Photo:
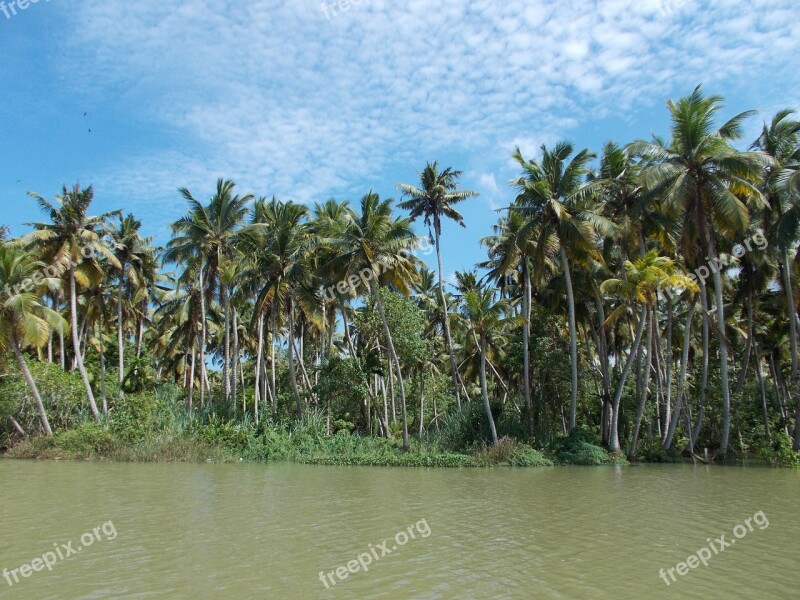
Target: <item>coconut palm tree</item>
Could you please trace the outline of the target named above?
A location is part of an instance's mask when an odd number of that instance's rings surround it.
[[[480,357],[480,375],[481,393],[493,443],[497,446],[498,440],[496,425],[491,410],[491,404],[489,399],[486,370],[487,364],[488,348],[492,338],[500,333],[510,324],[515,324],[521,320],[508,316],[509,310],[509,302],[505,299],[497,299],[495,290],[483,288],[469,291],[464,295],[461,307],[461,312],[467,324],[469,333],[472,337]]]
[[[763,206],[764,198],[758,187],[766,168],[774,164],[773,160],[761,152],[738,152],[731,143],[741,137],[743,123],[753,112],[740,113],[716,129],[714,116],[723,108],[720,96],[705,97],[699,85],[691,95],[668,104],[672,120],[672,141],[668,146],[660,142],[637,141],[627,147],[630,153],[641,158],[647,163],[642,174],[646,189],[659,194],[666,209],[681,215],[680,248],[690,265],[695,266],[702,257],[711,265],[716,303],[716,326],[722,338],[720,345],[720,375],[721,379],[723,427],[719,452],[724,455],[728,449],[730,430],[730,393],[723,285],[718,261],[717,236],[730,239],[747,231],[750,217],[747,201]]]
[[[147,285],[145,277],[146,266],[153,250],[148,246],[151,240],[142,238],[139,232],[142,224],[140,220],[135,219],[131,213],[123,218],[120,214],[118,227],[112,230],[111,235],[114,253],[120,265],[118,277],[117,302],[117,334],[119,381],[121,387],[125,376],[124,355],[124,340],[125,326],[124,315],[126,307],[130,310],[131,291]]]
[[[798,322],[798,308],[792,284],[792,264],[790,256],[790,245],[796,243],[800,229],[800,121],[791,118],[795,111],[784,109],[776,114],[769,125],[765,124],[761,134],[751,147],[770,155],[775,161],[775,165],[771,167],[765,180],[764,191],[768,199],[769,208],[764,211],[763,220],[772,244],[773,251],[777,256],[781,272],[781,281],[785,295],[790,337],[791,370],[796,414],[795,421],[794,450],[800,450],[800,366],[798,358],[798,338],[800,334]]]
[[[534,253],[533,269],[535,273],[544,269],[545,248],[555,244],[562,268],[566,286],[570,344],[571,376],[571,392],[569,426],[570,430],[575,429],[578,385],[578,362],[576,317],[571,260],[585,261],[593,257],[599,258],[597,243],[598,235],[614,232],[614,226],[600,215],[599,208],[591,198],[577,196],[583,184],[585,176],[589,174],[588,165],[595,155],[585,149],[573,156],[573,145],[561,140],[551,151],[543,144],[541,160],[526,160],[518,148],[514,156],[524,173],[514,183],[520,193],[512,210],[520,211],[529,219],[519,234],[542,250]]]
[[[47,275],[45,263],[38,261],[32,253],[27,253],[4,242],[0,242],[0,295],[0,351],[4,352],[10,347],[13,352],[36,405],[42,429],[47,437],[53,433],[38,389],[23,356],[23,350],[29,346],[39,349],[48,342],[51,329],[65,329],[67,325],[63,318],[56,312],[41,303],[41,293],[48,289],[56,289],[61,283],[59,279]]]
[[[442,218],[449,218],[465,228],[463,217],[453,206],[468,199],[479,196],[478,192],[458,189],[458,179],[462,176],[462,171],[456,171],[449,167],[440,172],[438,162],[428,163],[420,175],[420,187],[404,183],[397,186],[408,199],[400,203],[399,207],[410,212],[411,222],[422,217],[426,226],[433,229],[438,265],[438,284],[441,301],[445,309],[443,323],[446,343],[449,357],[457,408],[461,408],[458,374],[454,352],[444,285],[444,276],[441,249]]]
[[[618,430],[619,408],[624,387],[632,365],[640,347],[645,325],[656,301],[659,290],[684,288],[695,294],[698,290],[697,284],[686,276],[677,272],[673,260],[659,255],[657,250],[652,250],[636,262],[626,261],[624,265],[625,274],[624,278],[611,278],[601,284],[601,291],[605,294],[614,294],[624,301],[609,317],[607,323],[612,323],[634,306],[639,305],[640,309],[636,332],[633,344],[620,376],[613,401],[612,424],[609,439],[609,451],[620,452]],[[631,456],[635,449],[647,394],[642,394],[637,411],[631,445]]]
[[[296,375],[295,318],[299,306],[312,310],[309,304],[315,302],[313,270],[309,254],[314,242],[307,219],[308,209],[304,206],[290,201],[282,202],[273,198],[270,203],[256,203],[255,222],[245,227],[239,235],[238,242],[244,253],[256,252],[253,269],[261,278],[253,316],[261,316],[279,307],[284,310],[287,317],[288,361],[290,381],[299,419],[303,418],[304,410]]]
[[[85,367],[80,342],[77,315],[77,285],[88,286],[91,281],[99,281],[103,275],[98,258],[102,257],[111,268],[119,269],[119,263],[113,252],[103,240],[109,218],[120,213],[116,211],[96,216],[87,216],[94,194],[92,186],[82,189],[78,183],[73,188],[63,187],[62,192],[51,203],[36,193],[30,194],[49,217],[50,222],[29,224],[35,230],[20,239],[23,245],[39,247],[41,257],[51,265],[59,275],[66,274],[69,297],[70,325],[75,361],[85,387],[90,408],[95,419],[99,421],[100,415]]]
[[[390,362],[394,368],[400,394],[403,432],[403,449],[409,449],[404,376],[388,323],[380,290],[381,285],[389,285],[407,297],[411,292],[411,287],[418,277],[417,262],[411,252],[417,245],[418,241],[412,230],[409,219],[393,217],[393,200],[381,200],[377,194],[370,192],[361,199],[360,214],[352,211],[349,225],[339,238],[322,242],[337,249],[339,254],[329,264],[341,281],[364,280],[379,311],[389,353]]]
[[[240,196],[234,194],[236,185],[233,181],[220,178],[217,182],[216,190],[208,205],[204,205],[194,198],[189,189],[183,188],[179,191],[189,205],[189,213],[171,226],[175,235],[169,243],[163,259],[167,262],[181,262],[195,256],[200,259],[198,274],[204,293],[203,313],[212,299],[213,290],[218,290],[218,300],[224,311],[223,386],[226,401],[231,399],[231,380],[229,375],[230,357],[230,308],[227,288],[219,276],[225,262],[234,255],[237,232],[247,213],[249,203],[254,197],[250,194]],[[201,335],[201,364],[205,360],[206,332],[205,326]],[[205,313],[202,317],[205,322]]]

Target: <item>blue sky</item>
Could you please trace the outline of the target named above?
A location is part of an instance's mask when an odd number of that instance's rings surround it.
[[[558,3],[535,0],[370,0],[324,12],[320,0],[171,0],[41,0],[7,19],[0,6],[0,138],[5,146],[0,167],[0,223],[9,224],[16,236],[41,217],[28,189],[52,198],[65,183],[95,184],[97,212],[121,208],[143,219],[145,233],[165,242],[169,224],[186,211],[176,188],[186,186],[199,198],[208,198],[218,176],[235,179],[243,192],[307,202],[334,198],[356,201],[371,188],[386,197],[397,197],[396,183],[413,181],[429,159],[464,171],[463,185],[483,194],[463,206],[468,229],[449,227],[444,231],[447,276],[486,258],[478,243],[514,195],[507,182],[518,173],[510,157],[518,144],[527,158],[561,138],[597,151],[608,138],[624,142],[668,131],[666,100],[688,94],[698,84],[727,98],[726,116],[749,108],[761,111],[748,125],[748,141],[755,137],[763,121],[783,106],[800,107],[800,71],[797,67],[800,15],[795,0],[665,0],[566,0]]]

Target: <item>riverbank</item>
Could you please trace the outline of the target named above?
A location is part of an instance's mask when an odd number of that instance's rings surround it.
[[[38,437],[22,441],[6,451],[4,457],[12,459],[73,460],[101,460],[121,462],[153,462],[220,463],[244,461],[255,462],[287,462],[313,465],[399,467],[434,467],[445,468],[507,466],[512,467],[549,467],[562,464],[585,465],[626,464],[624,457],[611,455],[601,448],[587,442],[585,433],[580,432],[559,441],[543,452],[512,438],[502,438],[497,446],[477,446],[470,452],[453,452],[414,440],[409,451],[403,452],[396,441],[366,437],[343,430],[328,436],[323,419],[313,416],[302,423],[287,427],[275,426],[257,429],[220,422],[177,434],[154,434],[135,439],[126,439],[107,428],[91,423],[47,437]]]

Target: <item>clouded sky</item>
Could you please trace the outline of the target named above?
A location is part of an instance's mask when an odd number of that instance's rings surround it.
[[[596,0],[366,0],[325,9],[319,0],[41,0],[23,10],[0,11],[0,137],[5,148],[0,166],[0,223],[10,223],[14,235],[25,232],[23,223],[40,219],[28,189],[52,198],[64,183],[95,184],[96,212],[121,208],[144,220],[144,231],[162,243],[168,238],[168,225],[187,210],[176,189],[185,185],[199,198],[209,198],[217,176],[235,179],[243,192],[313,203],[331,197],[356,201],[371,188],[386,197],[397,197],[396,183],[413,181],[429,159],[464,171],[463,185],[482,193],[463,207],[468,229],[445,229],[447,275],[486,258],[478,243],[498,217],[494,209],[508,204],[515,196],[507,182],[518,173],[509,156],[519,144],[527,158],[561,138],[597,150],[608,139],[626,142],[669,132],[665,100],[689,94],[697,83],[727,99],[726,117],[751,108],[762,112],[748,124],[748,141],[756,136],[762,122],[782,106],[800,107],[800,70],[797,66],[800,14],[795,0]]]

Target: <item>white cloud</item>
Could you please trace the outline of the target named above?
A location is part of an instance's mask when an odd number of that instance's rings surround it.
[[[527,158],[537,155],[539,144],[567,136],[581,146],[581,126],[603,115],[624,118],[639,106],[660,106],[675,89],[686,94],[699,80],[751,93],[751,77],[765,73],[764,99],[780,90],[786,102],[797,97],[800,79],[792,67],[775,65],[775,55],[784,56],[787,66],[798,50],[796,8],[791,0],[724,0],[685,2],[663,17],[657,0],[568,0],[557,5],[541,0],[445,0],[365,1],[328,20],[316,0],[235,2],[231,1],[83,0],[69,13],[75,24],[63,43],[62,79],[78,93],[124,96],[131,118],[172,133],[166,146],[144,147],[96,175],[96,182],[109,190],[137,190],[142,203],[164,202],[181,185],[209,188],[218,174],[233,178],[248,190],[307,201],[334,195],[359,196],[365,183],[380,182],[391,169],[415,167],[442,154],[472,156],[494,153],[480,168],[504,180],[511,151],[519,144]]]

